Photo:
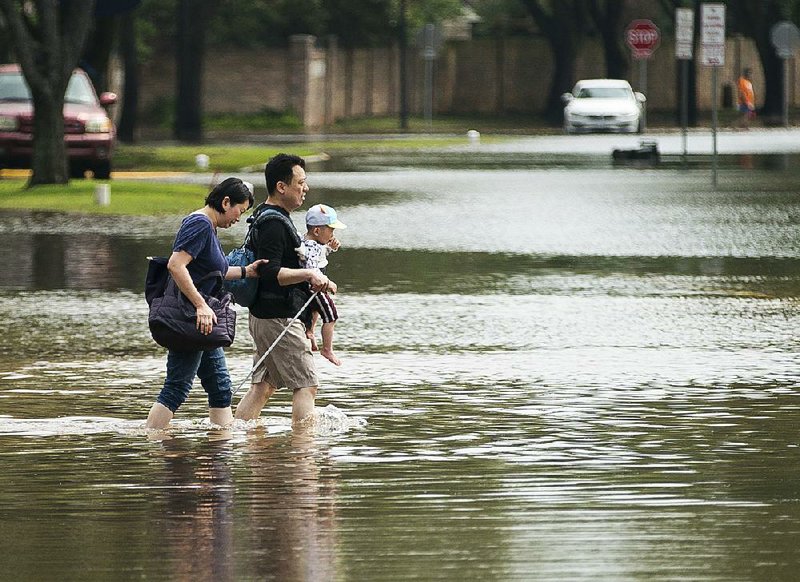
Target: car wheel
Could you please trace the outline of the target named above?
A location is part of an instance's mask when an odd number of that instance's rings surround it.
[[[99,179],[104,180],[110,179],[111,167],[110,161],[106,160],[105,161],[101,161],[94,165],[92,169],[95,179]]]

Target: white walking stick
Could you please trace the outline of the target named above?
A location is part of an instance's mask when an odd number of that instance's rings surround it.
[[[263,362],[286,333],[292,325],[300,316],[320,291],[314,291],[305,303],[290,321],[271,345],[252,368],[246,377],[242,381],[236,389],[232,391],[232,396],[236,394],[241,388],[252,376],[256,370]]]

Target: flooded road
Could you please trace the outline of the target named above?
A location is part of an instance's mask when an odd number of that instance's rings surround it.
[[[794,580],[800,560],[800,464],[797,315],[800,292],[800,203],[794,155],[726,155],[716,191],[702,162],[683,167],[674,159],[654,168],[612,168],[608,156],[532,153],[504,145],[450,152],[359,156],[310,169],[310,203],[334,205],[348,227],[329,271],[340,287],[336,344],[344,363],[339,369],[320,359],[319,423],[312,434],[293,434],[289,426],[290,396],[280,391],[259,420],[223,431],[207,425],[203,390],[195,388],[166,440],[148,440],[142,421],[163,380],[165,355],[149,338],[142,289],[147,255],[167,253],[180,218],[77,218],[41,213],[0,214],[0,316],[7,324],[0,338],[0,538],[6,579],[79,579],[452,580]],[[252,346],[242,309],[236,343],[227,354],[235,385],[247,374]],[[229,249],[243,234],[242,224],[221,234]]]

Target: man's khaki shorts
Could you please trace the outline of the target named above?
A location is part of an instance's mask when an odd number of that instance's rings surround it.
[[[295,389],[319,386],[310,341],[306,335],[304,323],[296,319],[291,327],[275,346],[265,360],[255,371],[252,378],[253,383],[265,381],[277,388]],[[269,348],[291,320],[287,318],[261,319],[249,314],[249,331],[255,342],[254,365]]]

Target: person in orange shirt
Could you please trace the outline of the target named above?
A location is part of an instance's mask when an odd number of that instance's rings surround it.
[[[750,77],[752,72],[749,68],[745,68],[742,73],[737,82],[738,94],[737,100],[738,108],[742,115],[741,120],[742,127],[748,128],[751,121],[755,116],[755,99],[753,85]]]

